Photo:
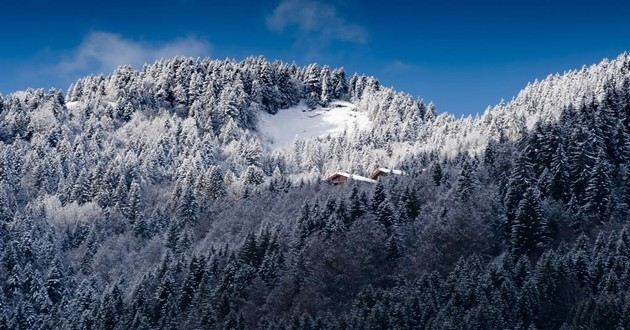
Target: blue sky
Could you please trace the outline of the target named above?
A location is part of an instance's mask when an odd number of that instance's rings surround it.
[[[4,0],[0,12],[0,92],[7,93],[28,87],[57,87],[65,90],[75,78],[94,73],[107,73],[119,64],[130,63],[137,67],[156,58],[178,55],[241,59],[249,55],[263,55],[269,58],[304,64],[314,62],[345,67],[347,71],[375,75],[382,83],[435,103],[438,109],[459,115],[479,112],[503,99],[508,100],[530,81],[543,78],[548,74],[582,67],[630,50],[630,2],[606,0],[592,1],[573,0],[393,1],[327,0],[219,1],[183,0],[121,1],[82,1]]]

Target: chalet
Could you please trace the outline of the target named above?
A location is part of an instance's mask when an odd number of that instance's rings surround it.
[[[375,180],[377,180],[380,176],[395,175],[405,175],[405,172],[401,170],[396,169],[392,169],[380,167],[379,167],[374,170],[370,176],[370,179]]]
[[[326,180],[329,184],[336,185],[341,185],[345,184],[348,180],[352,180],[362,182],[371,183],[373,184],[377,182],[376,180],[361,176],[344,172],[336,172],[327,178]]]

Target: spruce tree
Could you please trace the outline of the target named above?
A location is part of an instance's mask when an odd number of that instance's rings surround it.
[[[475,179],[475,173],[472,165],[469,160],[464,160],[461,170],[457,179],[456,191],[457,197],[461,201],[465,202],[469,201],[475,190],[476,184]]]
[[[335,99],[341,99],[347,95],[348,91],[348,86],[346,78],[344,68],[340,68],[333,70],[331,79],[332,87],[332,97]]]
[[[258,167],[254,165],[249,165],[246,169],[243,174],[242,181],[244,185],[249,186],[254,186],[262,184],[264,181],[264,174],[262,170]]]
[[[182,189],[181,194],[178,198],[176,202],[176,213],[180,220],[182,220],[184,223],[193,225],[197,224],[198,219],[197,217],[198,203],[191,185],[186,184]]]
[[[440,164],[438,161],[434,162],[431,168],[432,177],[433,181],[436,186],[440,186],[442,182],[443,176],[442,168],[441,168]]]
[[[511,227],[511,243],[513,251],[518,254],[530,254],[542,250],[549,240],[549,230],[547,222],[540,207],[539,193],[536,188],[528,188],[522,199],[519,203]]]
[[[128,195],[127,212],[126,216],[130,221],[133,225],[141,216],[142,218],[141,211],[141,203],[140,186],[138,182],[135,180],[131,183]]]
[[[520,202],[528,189],[532,186],[533,176],[533,167],[531,162],[522,152],[516,159],[512,167],[512,170],[507,184],[505,197],[504,199],[504,203],[506,211],[507,229],[512,228],[512,222],[516,215]]]
[[[610,213],[611,197],[611,181],[608,173],[609,169],[609,166],[604,158],[604,154],[600,152],[597,157],[594,165],[590,173],[590,177],[586,186],[584,200],[585,200],[584,211],[589,214],[600,223],[606,221]]]
[[[550,172],[549,180],[546,184],[547,193],[553,198],[567,203],[570,196],[570,181],[568,164],[568,160],[562,144],[559,144],[552,158]]]

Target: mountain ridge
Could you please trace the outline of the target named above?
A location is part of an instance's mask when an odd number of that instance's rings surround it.
[[[242,62],[177,59],[157,62],[138,72],[122,66],[111,75],[81,79],[68,92],[31,90],[0,98],[0,329],[160,329],[164,328],[259,329],[315,328],[322,329],[582,328],[605,329],[628,326],[629,307],[630,213],[630,59],[625,53],[619,58],[530,85],[509,103],[496,106],[480,116],[457,119],[403,93],[381,86],[376,79],[357,75],[347,79],[343,71],[315,65],[302,67],[252,58]],[[267,150],[260,136],[259,113],[276,120],[288,108],[302,103],[297,112],[328,109],[343,98],[373,122],[369,129],[334,132],[315,130],[315,138],[298,140],[279,150]],[[402,169],[406,175],[381,176],[375,183],[354,182],[333,186],[321,181],[329,172],[365,173],[376,166]]]
[[[466,117],[456,118],[448,113],[436,113],[432,107],[428,118],[434,118],[440,125],[461,126],[470,125],[478,127],[482,131],[487,129],[493,133],[483,138],[487,141],[499,139],[498,132],[505,131],[506,136],[513,138],[520,136],[524,131],[532,129],[538,121],[544,121],[557,120],[562,112],[562,108],[569,106],[579,106],[582,99],[595,96],[580,95],[560,96],[561,91],[553,91],[554,85],[579,84],[587,77],[598,75],[591,83],[600,85],[586,90],[604,89],[603,83],[611,80],[612,75],[619,74],[621,83],[627,80],[628,70],[628,54],[624,53],[611,61],[605,59],[602,62],[563,73],[550,74],[545,79],[528,83],[511,101],[488,108],[481,114]],[[80,79],[70,87],[65,100],[71,105],[79,101],[77,87],[95,80],[106,81],[114,79],[124,80],[129,78],[112,77],[116,75],[137,75],[142,71],[134,71],[124,66],[116,70],[111,76],[92,76]],[[536,105],[532,98],[531,94],[541,94],[550,92],[555,94],[554,99],[564,98],[560,104],[550,104]],[[208,66],[224,64],[235,64],[235,60],[194,60],[190,58],[176,58],[174,62],[198,63],[198,65],[204,63]],[[271,65],[277,65],[297,72],[297,66],[279,62],[267,62],[263,57],[250,57],[240,63],[254,62],[265,63],[264,67]],[[103,95],[108,101],[110,106],[119,106],[114,99],[119,92],[114,90]],[[368,81],[375,86],[371,87],[377,90],[381,87],[376,79],[366,76],[359,76],[355,75],[356,79]],[[477,145],[473,142],[467,151],[472,152],[479,152],[483,146],[483,141]],[[145,71],[152,66],[172,62],[161,60],[145,66]],[[341,95],[345,87],[341,86],[333,97],[342,100]],[[295,100],[285,100],[285,105],[279,108],[286,108],[295,103]],[[432,106],[419,101],[418,106],[424,110]],[[357,103],[361,102],[356,95],[345,96]],[[278,112],[278,107],[270,107],[266,110],[272,113]],[[455,151],[444,153],[451,155],[463,151],[459,146]],[[505,121],[512,121],[512,127],[504,128]],[[318,64],[314,63],[302,69],[306,71],[308,67],[317,68]],[[400,93],[409,100],[414,100],[409,94]],[[337,74],[344,76],[343,69],[336,69]],[[390,88],[383,88],[388,92],[398,93]],[[434,140],[444,139],[444,137],[428,137]],[[92,87],[101,89],[101,93],[105,93],[104,87]],[[15,92],[21,95],[29,91]],[[263,100],[259,102],[264,105],[268,100]],[[159,96],[162,91],[158,91],[154,94]],[[429,131],[429,135],[438,134]],[[189,79],[200,79],[195,76]],[[569,90],[580,90],[569,88],[565,88]],[[365,109],[370,105],[363,105]],[[279,87],[275,83],[274,88]],[[620,85],[615,87],[624,88]]]

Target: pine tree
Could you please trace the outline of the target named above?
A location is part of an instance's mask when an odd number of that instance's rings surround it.
[[[79,205],[83,204],[87,202],[91,199],[90,190],[91,192],[90,185],[87,175],[85,171],[81,171],[81,172],[74,185],[73,196]]]
[[[567,152],[568,156],[569,172],[572,191],[578,205],[584,205],[584,194],[588,181],[589,174],[593,166],[596,155],[593,142],[595,138],[591,132],[582,127],[578,127],[571,135],[569,139],[569,146]]]
[[[385,200],[378,205],[375,210],[376,219],[389,231],[392,225],[397,222],[392,206],[388,200]]]
[[[198,294],[198,288],[201,282],[203,274],[203,266],[200,261],[198,257],[193,255],[188,266],[187,273],[182,285],[181,292],[179,299],[179,304],[182,310],[186,310],[190,309],[193,302],[194,297]]]
[[[349,222],[352,223],[365,214],[367,207],[362,201],[360,197],[358,187],[354,186],[351,193],[350,197],[349,214]]]
[[[391,235],[388,240],[386,245],[387,247],[387,254],[388,260],[394,263],[394,264],[397,263],[398,259],[402,257],[402,253],[400,250],[399,244],[395,235]]]
[[[182,189],[181,194],[178,198],[176,206],[176,213],[179,218],[187,224],[196,225],[198,220],[197,213],[198,203],[194,193],[192,185],[186,183]]]
[[[8,186],[7,188],[5,184],[1,183],[0,184],[0,234],[4,234],[3,230],[6,230],[8,223],[12,221],[14,216],[15,210],[16,205],[12,198],[10,198]]]
[[[326,66],[324,66],[321,72],[321,90],[320,101],[323,106],[328,105],[332,99],[334,95],[334,87],[332,82],[331,77],[330,69]]]
[[[115,201],[119,209],[123,214],[127,214],[127,204],[129,200],[128,197],[128,193],[127,180],[121,175],[117,185],[116,190],[114,195],[115,197]]]
[[[150,237],[151,232],[146,220],[144,216],[140,215],[133,223],[133,228],[132,226],[133,233],[136,237],[145,239]]]
[[[520,254],[524,253],[529,254],[542,250],[549,239],[549,230],[547,222],[540,207],[539,192],[534,188],[528,188],[518,206],[511,228],[511,242],[514,252]]]
[[[302,206],[300,210],[299,216],[297,220],[297,230],[299,237],[298,245],[302,244],[305,238],[309,236],[313,228],[313,215],[311,211],[311,207],[307,201],[305,201]]]
[[[593,168],[591,171],[589,180],[585,189],[585,200],[584,211],[592,215],[595,219],[601,223],[608,219],[610,213],[611,195],[611,184],[608,172],[608,165],[605,160],[602,152],[600,152],[597,157]]]
[[[383,185],[379,180],[374,187],[374,188],[371,201],[371,205],[370,205],[373,212],[376,212],[380,206],[382,204],[387,200],[387,196]]]
[[[321,80],[321,71],[320,67],[316,64],[310,64],[306,69],[304,77],[304,89],[305,99],[306,103],[309,108],[314,109],[320,103],[322,91]]]
[[[546,190],[550,196],[557,200],[567,202],[570,196],[568,160],[561,143],[559,144],[553,157],[551,164],[549,181],[546,184]]]
[[[247,102],[245,91],[244,92],[242,82],[237,81],[233,84],[229,85],[224,88],[219,97],[218,108],[222,116],[221,123],[227,123],[231,119],[245,127],[253,127],[250,122],[246,121],[245,118],[244,113]]]
[[[258,185],[262,184],[264,181],[264,174],[262,170],[258,167],[254,165],[251,165],[246,168],[242,178],[242,182],[247,186]]]
[[[256,238],[254,234],[250,232],[247,236],[240,250],[239,255],[242,260],[246,263],[256,267],[258,264],[258,250],[257,245]]]
[[[100,328],[110,330],[116,329],[121,316],[124,312],[124,305],[122,299],[122,293],[119,288],[118,285],[114,285],[110,292],[105,293],[101,302],[99,308],[97,317]]]
[[[140,218],[142,217],[141,212],[141,203],[140,186],[136,180],[133,180],[130,186],[128,197],[129,200],[127,204],[127,212],[126,216],[130,221],[133,225]]]
[[[212,199],[216,199],[222,197],[226,195],[226,189],[224,179],[224,174],[219,166],[211,166],[208,170],[206,175],[207,179],[207,184],[208,196]]]
[[[348,91],[348,84],[346,78],[344,68],[341,68],[333,70],[331,79],[332,89],[332,99],[341,99],[347,95]]]
[[[506,211],[507,229],[511,228],[514,219],[520,203],[527,190],[531,187],[533,178],[533,167],[530,160],[523,153],[515,159],[506,189],[506,194],[504,199],[504,203]]]
[[[168,305],[169,301],[173,301],[175,294],[175,281],[171,272],[167,270],[161,277],[158,285],[156,291],[155,302],[156,300],[155,309],[153,313],[155,320],[156,321],[165,319],[169,314]]]
[[[323,230],[325,233],[325,238],[327,239],[336,238],[343,234],[347,230],[346,223],[342,217],[336,212],[328,217],[325,221]]]
[[[420,213],[420,202],[418,199],[416,190],[413,188],[411,189],[407,188],[403,196],[403,199],[407,221],[408,220],[412,221],[416,219]]]
[[[96,229],[92,227],[84,245],[85,245],[85,252],[82,259],[80,263],[80,270],[85,274],[89,274],[92,270],[94,260],[94,256],[95,256],[98,249],[98,242],[97,238]]]
[[[262,145],[258,139],[253,140],[249,140],[245,141],[241,144],[240,156],[245,160],[246,165],[254,165],[260,167],[262,162],[260,162],[262,155]]]
[[[465,160],[457,180],[456,191],[457,197],[462,201],[467,202],[470,198],[474,192],[476,187],[474,170],[469,160]]]
[[[436,186],[440,186],[442,182],[443,176],[442,167],[441,169],[440,163],[436,161],[437,162],[434,162],[431,168],[432,177],[433,181]]]
[[[46,277],[45,287],[48,297],[53,304],[57,304],[60,303],[67,293],[64,287],[64,276],[60,268],[61,268],[60,262],[56,258],[52,264],[50,268]]]

